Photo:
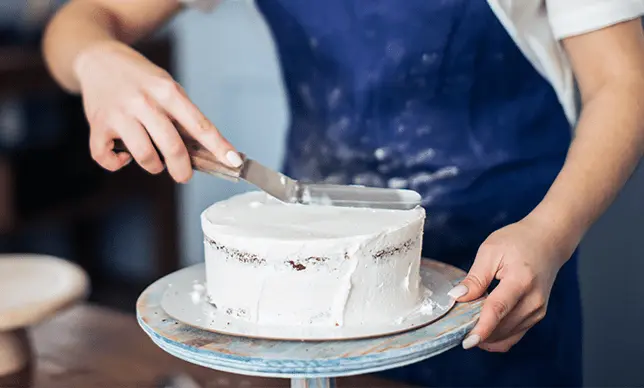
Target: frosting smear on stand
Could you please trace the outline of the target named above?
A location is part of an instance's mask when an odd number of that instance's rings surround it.
[[[428,292],[421,286],[420,271],[420,254],[425,213],[422,207],[410,210],[373,209],[287,204],[282,203],[262,192],[252,191],[214,204],[202,213],[201,219],[204,235],[207,296],[211,303],[231,316],[263,325],[330,326],[365,325],[379,323],[396,322],[417,308]]]

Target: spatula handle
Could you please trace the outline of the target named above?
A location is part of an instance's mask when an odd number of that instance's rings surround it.
[[[239,181],[241,168],[233,168],[219,162],[211,152],[207,150],[197,141],[184,135],[182,136],[190,157],[192,167],[194,170],[199,171],[225,179],[234,182]],[[122,152],[130,153],[126,145],[119,139],[115,139],[114,142],[113,152],[117,153]],[[153,144],[163,162],[163,155],[153,143]],[[240,156],[244,159],[244,154]]]

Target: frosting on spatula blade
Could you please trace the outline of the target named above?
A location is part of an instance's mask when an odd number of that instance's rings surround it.
[[[314,184],[301,184],[300,187],[301,198],[299,202],[305,204],[327,205],[332,206],[352,207],[375,208],[407,210],[420,206],[421,202],[421,197],[416,191],[407,190],[346,185]]]

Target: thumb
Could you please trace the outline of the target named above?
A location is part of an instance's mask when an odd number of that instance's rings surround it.
[[[448,295],[460,302],[467,302],[478,298],[482,296],[490,285],[496,274],[500,260],[498,255],[487,250],[479,250],[479,251],[466,277],[461,282],[461,283],[448,292]]]

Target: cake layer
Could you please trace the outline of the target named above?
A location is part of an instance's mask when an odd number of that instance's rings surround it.
[[[204,211],[201,216],[205,240],[207,294],[211,302],[231,315],[265,325],[326,325],[331,326],[350,325],[397,320],[417,306],[422,295],[419,272],[422,231],[425,216],[424,209],[402,210],[373,209],[284,204],[260,192],[250,192],[216,203]]]

